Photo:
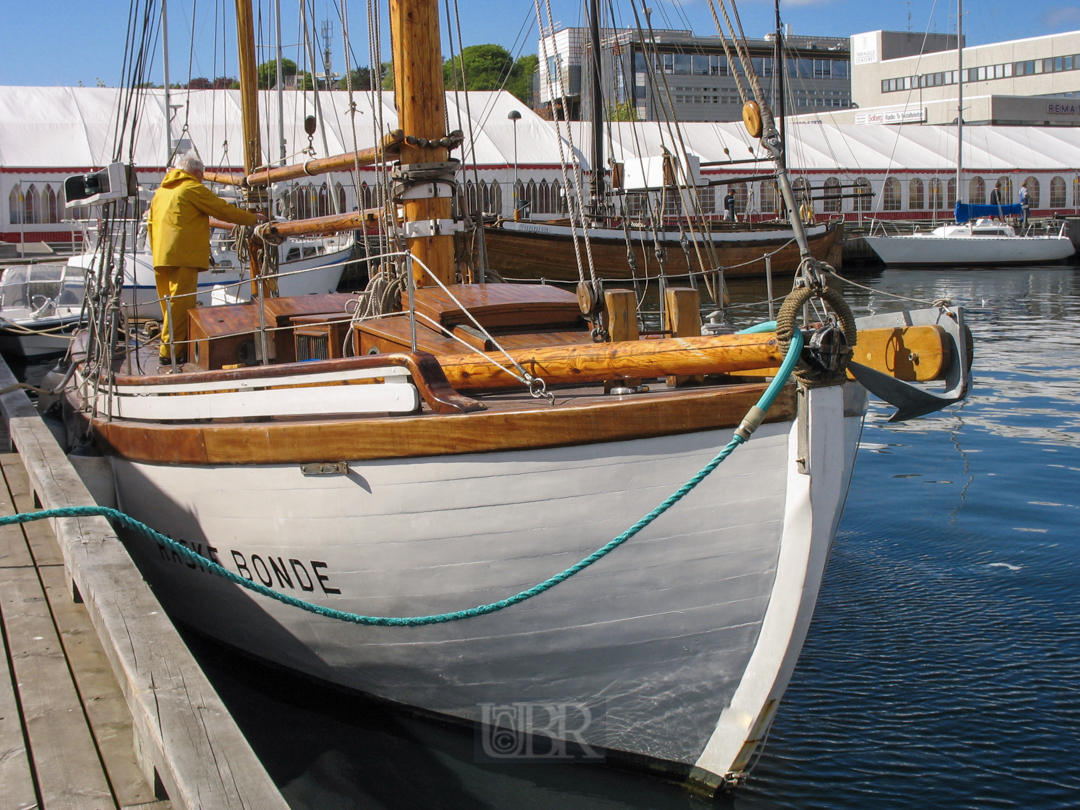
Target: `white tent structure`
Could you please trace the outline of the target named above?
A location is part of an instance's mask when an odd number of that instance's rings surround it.
[[[67,241],[74,228],[63,205],[62,187],[65,176],[102,167],[117,158],[133,161],[145,189],[156,187],[169,161],[164,90],[141,90],[133,154],[129,155],[130,131],[115,149],[123,90],[108,88],[0,87],[0,241]],[[829,125],[801,122],[788,127],[788,165],[798,184],[808,183],[815,198],[817,214],[862,217],[948,219],[955,190],[956,134],[951,126]],[[458,155],[467,166],[461,177],[469,196],[487,211],[509,214],[515,172],[521,181],[520,198],[531,201],[530,215],[541,219],[559,214],[565,205],[563,185],[579,183],[572,168],[565,181],[559,156],[575,157],[587,174],[588,126],[579,122],[558,125],[542,119],[506,92],[446,93],[450,129],[462,129],[466,140]],[[1006,200],[1015,201],[1021,182],[1028,181],[1035,214],[1080,213],[1080,131],[1071,128],[981,127],[965,128],[963,201],[984,202],[995,183],[1002,182]],[[397,128],[392,92],[319,92],[284,92],[283,114],[286,160],[291,163],[373,146],[380,132]],[[606,125],[609,157],[620,162],[686,151],[701,160],[701,180],[717,181],[771,171],[768,163],[715,165],[764,154],[738,123],[688,123],[676,128],[655,122]],[[239,171],[243,154],[238,90],[174,90],[171,94],[171,143],[197,150],[208,166]],[[376,171],[365,166],[359,173],[359,195],[352,173],[306,178],[286,190],[295,209],[312,214],[324,209],[332,189],[347,209],[369,204]],[[770,182],[749,180],[735,185],[741,212],[767,218],[776,215],[776,193]],[[263,154],[267,163],[280,159],[277,92],[262,91],[260,101]],[[304,117],[314,114],[324,124],[310,140],[303,130]],[[870,193],[853,197],[854,186]],[[521,114],[516,122],[507,118],[513,110]],[[714,196],[705,195],[706,210]]]

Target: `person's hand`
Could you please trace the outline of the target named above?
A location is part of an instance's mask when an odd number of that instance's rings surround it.
[[[266,222],[267,218],[266,214],[260,211],[256,211],[254,214],[258,222],[261,223]]]

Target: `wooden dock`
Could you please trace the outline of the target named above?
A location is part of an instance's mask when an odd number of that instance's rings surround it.
[[[129,808],[288,810],[286,803],[104,518],[57,519],[0,528],[0,810],[99,810]],[[0,395],[0,409],[18,453],[0,453],[0,515],[46,508],[93,504],[88,492],[24,392]],[[0,390],[16,382],[0,359]]]

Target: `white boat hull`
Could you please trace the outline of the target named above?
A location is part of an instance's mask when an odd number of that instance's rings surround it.
[[[79,314],[64,320],[51,321],[45,324],[23,321],[15,324],[15,328],[0,328],[0,353],[6,356],[30,360],[63,354],[68,350],[72,339],[71,332],[78,326]]]
[[[351,256],[351,247],[333,252],[313,255],[280,265],[279,291],[281,296],[293,296],[320,293],[336,292],[345,264]],[[151,256],[142,252],[124,257],[124,283],[121,301],[126,314],[139,318],[160,319],[162,315]],[[213,290],[223,287],[230,296],[238,296],[240,300],[250,300],[250,275],[245,269],[242,282],[240,268],[232,261],[226,266],[218,265],[198,275],[198,302],[200,306],[211,306]],[[94,254],[81,254],[70,259],[69,264],[90,269],[95,261]]]
[[[991,266],[1010,264],[1043,264],[1061,261],[1071,257],[1076,250],[1067,236],[939,236],[917,234],[913,235],[864,236],[866,242],[886,265]]]
[[[787,684],[809,625],[824,566],[846,497],[866,403],[865,390],[851,385],[809,391],[804,445],[808,441],[809,475],[800,471],[800,421],[766,424],[684,499],[625,545],[550,591],[492,615],[418,628],[365,627],[315,615],[257,595],[200,570],[145,539],[132,539],[131,549],[172,616],[247,652],[315,677],[410,706],[475,722],[500,722],[530,706],[565,707],[575,716],[569,736],[587,747],[660,762],[714,787],[744,772]],[[111,459],[121,509],[254,581],[337,610],[377,616],[416,616],[461,610],[514,595],[567,568],[627,529],[701,469],[732,437],[731,429],[559,448],[350,463],[349,475],[304,476],[297,464],[258,466],[172,466]]]

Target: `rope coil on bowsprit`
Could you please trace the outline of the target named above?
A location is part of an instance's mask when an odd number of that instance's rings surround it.
[[[814,332],[793,372],[793,377],[807,387],[822,387],[840,384],[846,379],[846,369],[857,340],[855,319],[841,292],[827,287],[822,283],[812,282],[804,286],[796,287],[785,300],[777,316],[777,335],[781,352],[785,356],[797,328],[796,321],[804,305],[814,298],[828,304],[832,311],[825,324]]]

